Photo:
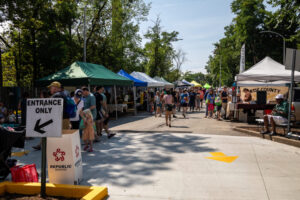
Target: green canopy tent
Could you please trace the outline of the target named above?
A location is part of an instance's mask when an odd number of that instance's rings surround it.
[[[208,89],[212,87],[207,83],[203,86],[205,89]]]
[[[90,88],[90,85],[114,86],[114,91],[116,110],[116,119],[118,118],[117,113],[117,103],[116,90],[116,86],[133,86],[133,81],[127,78],[117,74],[104,67],[105,66],[95,64],[76,61],[76,62],[72,63],[69,67],[63,69],[53,74],[38,80],[37,83],[40,86],[45,86],[49,84],[54,81],[58,81],[65,86],[80,86],[85,85]]]
[[[95,85],[112,86],[116,85],[119,86],[133,86],[133,81],[125,77],[119,75],[113,72],[101,65],[95,64],[76,61],[76,62],[72,63],[69,67],[63,69],[53,74],[40,79],[36,82],[40,86],[45,86],[49,84],[54,81],[58,81],[65,86],[91,85]]]

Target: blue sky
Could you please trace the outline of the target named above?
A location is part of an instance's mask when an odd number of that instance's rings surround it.
[[[230,7],[232,0],[145,0],[146,4],[152,2],[151,9],[148,17],[148,21],[141,24],[141,32],[142,34],[146,33],[148,27],[153,25],[157,16],[160,16],[164,32],[165,31],[179,31],[179,38],[184,39],[173,44],[176,49],[181,48],[186,53],[187,60],[182,67],[182,71],[206,72],[205,66],[209,56],[213,50],[213,44],[224,36],[224,27],[230,24],[234,16],[231,12]]]

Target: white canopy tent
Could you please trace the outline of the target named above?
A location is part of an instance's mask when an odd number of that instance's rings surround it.
[[[129,74],[135,78],[148,83],[148,87],[153,87],[151,88],[158,87],[164,87],[165,85],[165,83],[158,81],[152,78],[146,74],[141,72],[131,72],[133,73]]]
[[[174,84],[171,83],[167,81],[163,78],[161,77],[156,76],[152,79],[154,79],[160,82],[162,82],[166,85],[163,87],[168,88],[174,88]]]
[[[262,84],[266,85],[279,84],[284,85],[289,82],[291,81],[291,71],[285,69],[285,66],[275,61],[271,58],[269,57],[265,57],[264,59],[247,70],[242,73],[237,75],[236,77],[237,85],[248,83],[245,81],[249,81],[249,84]],[[295,81],[296,81],[300,82],[300,72],[295,72]]]

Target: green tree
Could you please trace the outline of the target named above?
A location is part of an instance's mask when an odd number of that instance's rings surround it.
[[[169,33],[169,32],[162,31],[161,20],[157,18],[153,27],[150,27],[144,37],[151,41],[146,43],[144,49],[147,61],[146,68],[146,72],[152,77],[156,76],[165,77],[169,71],[173,68],[173,59],[175,52],[174,48],[172,43],[178,41],[178,32],[174,31]]]

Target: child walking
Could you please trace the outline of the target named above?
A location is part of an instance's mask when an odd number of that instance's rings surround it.
[[[83,120],[84,124],[83,134],[82,138],[85,144],[84,151],[88,150],[88,152],[93,152],[93,140],[95,139],[93,123],[93,117],[91,112],[90,109],[87,109],[83,111],[82,110],[80,114]]]

